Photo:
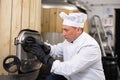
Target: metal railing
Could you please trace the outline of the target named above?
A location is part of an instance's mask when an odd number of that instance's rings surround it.
[[[104,28],[102,24],[101,18],[98,15],[95,15],[93,16],[92,21],[94,22],[92,24],[96,28],[96,31],[94,33],[96,36],[93,36],[99,43],[101,48],[101,47],[102,53],[103,56],[107,56],[107,53],[109,53],[112,57],[114,57],[114,52],[113,51],[110,43],[108,39],[108,35],[106,33],[105,29]],[[98,39],[96,39],[97,37]],[[96,37],[96,36],[98,36]]]

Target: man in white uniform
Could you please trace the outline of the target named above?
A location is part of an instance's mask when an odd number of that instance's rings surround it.
[[[85,21],[86,23],[87,15],[83,13],[71,13],[68,15],[61,11],[60,16],[63,20],[63,27],[62,25],[63,33],[64,38],[65,36],[65,41],[56,45],[50,45],[50,52],[46,52],[44,48],[45,48],[44,44],[38,43],[32,44],[32,47],[27,48],[25,48],[29,46],[27,45],[23,45],[24,50],[29,52],[37,56],[39,60],[49,68],[52,74],[45,79],[48,80],[105,80],[105,78],[102,64],[101,57],[101,51],[99,46],[95,39],[94,39],[89,35],[83,31],[84,25]],[[62,57],[62,60],[58,60],[61,59]]]

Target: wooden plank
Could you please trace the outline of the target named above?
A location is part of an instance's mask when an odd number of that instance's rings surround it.
[[[3,69],[3,64],[2,63],[4,58],[9,55],[10,51],[10,34],[11,20],[11,12],[12,4],[12,0],[1,0],[0,7],[0,17],[1,21],[0,28],[0,35],[1,39],[0,44],[0,67],[1,65],[0,69],[0,73],[1,75],[6,74],[8,73]]]
[[[58,9],[54,8],[56,9],[52,8],[50,10],[50,21],[49,19],[50,23],[49,32],[56,32],[56,22],[57,10]]]
[[[26,29],[29,28],[30,24],[29,26],[30,20],[30,0],[23,0],[22,3],[22,29]]]
[[[36,18],[35,25],[35,30],[39,31],[40,33],[41,31],[41,0],[35,0],[36,2],[36,13],[35,20]]]
[[[88,24],[88,19],[85,23],[84,27],[84,31],[87,33],[89,33]]]
[[[42,29],[41,28],[42,32],[49,32],[50,22],[50,9],[44,8],[43,8],[42,12],[41,16],[42,14],[42,19],[43,23],[41,27]]]
[[[44,18],[43,14],[45,14],[43,12],[44,8],[41,8],[41,32],[44,32],[44,28],[43,25],[44,21],[43,20]]]
[[[67,15],[70,11],[66,9],[57,9],[57,13],[56,22],[56,32],[62,32],[62,24],[63,20],[60,18],[59,13],[61,12],[65,12]]]
[[[10,45],[11,43],[11,48],[10,52],[12,55],[16,55],[16,46],[14,44],[14,40],[16,36],[17,38],[19,31],[20,33],[21,25],[21,6],[22,0],[15,0],[13,1],[12,14],[12,21],[11,34],[11,41]]]
[[[30,29],[35,29],[35,24],[36,18],[35,20],[36,12],[36,5],[35,7],[36,3],[36,0],[30,0]]]
[[[56,32],[62,32],[62,23],[63,21],[59,15],[61,11],[62,13],[63,11],[63,9],[57,9],[57,13],[56,22]]]
[[[72,11],[65,9],[63,9],[61,10],[67,14],[68,14]]]
[[[2,40],[0,42],[0,52],[1,50],[0,63],[1,61],[0,66],[4,65],[2,63],[4,58],[10,54],[14,54],[15,56],[16,52],[16,47],[14,45],[14,39],[18,34],[21,29],[32,28],[28,26],[30,26],[30,25],[36,29],[36,30],[40,30],[40,17],[41,13],[39,12],[41,12],[39,6],[40,8],[41,3],[40,1],[42,0],[36,0],[32,1],[32,0],[31,1],[36,3],[31,3],[31,5],[30,4],[30,0],[0,0],[0,36]],[[2,68],[4,67],[0,67],[0,75],[7,74],[7,72]],[[35,10],[35,11],[32,15],[32,11],[30,16],[30,6],[32,7],[36,6],[35,7],[34,9],[32,8],[31,12],[32,10],[36,9]],[[33,19],[34,17],[34,20],[31,20],[32,23],[33,21],[33,24],[30,24],[30,18],[31,19]],[[31,25],[35,25],[35,27],[33,26]],[[33,16],[34,15],[36,16]]]

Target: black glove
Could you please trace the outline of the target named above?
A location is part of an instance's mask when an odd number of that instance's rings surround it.
[[[22,44],[22,46],[23,46],[25,50],[24,51],[28,52],[29,48],[31,45],[31,44],[38,43],[47,55],[48,53],[49,55],[51,48],[51,47],[45,44],[43,43],[45,42],[38,41],[40,42],[36,42],[35,38],[34,38],[30,36],[29,36],[25,38]]]
[[[28,52],[29,53],[33,54],[34,55],[37,56],[38,59],[50,69],[51,69],[54,59],[45,53],[45,51],[41,48],[41,44],[38,43],[34,41],[34,39],[30,39],[28,38],[28,39],[26,39],[26,41],[22,44],[22,47],[23,47],[24,51]],[[32,40],[32,41],[29,41],[29,40]],[[28,41],[27,41],[28,40]]]
[[[38,42],[39,44],[46,54],[49,54],[51,49],[51,47],[45,44],[43,43],[45,42]]]
[[[22,43],[23,50],[26,52],[29,52],[30,49],[29,49],[31,45],[31,44],[35,44],[36,42],[35,38],[34,38],[30,36],[28,37],[26,37]]]

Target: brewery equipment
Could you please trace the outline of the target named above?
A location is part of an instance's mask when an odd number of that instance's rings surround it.
[[[36,80],[39,74],[39,71],[41,67],[41,63],[37,58],[37,57],[31,54],[24,51],[22,47],[22,45],[25,40],[25,39],[29,37],[29,41],[32,42],[34,38],[36,41],[40,41],[41,40],[41,36],[39,32],[34,30],[26,29],[24,29],[20,31],[18,35],[15,39],[14,41],[16,48],[16,55],[10,55],[5,58],[3,62],[3,66],[6,71],[10,73],[13,73],[18,72],[18,74],[14,75],[10,75],[0,76],[0,80],[29,80],[27,79],[32,80]],[[8,62],[9,61],[11,62]]]

